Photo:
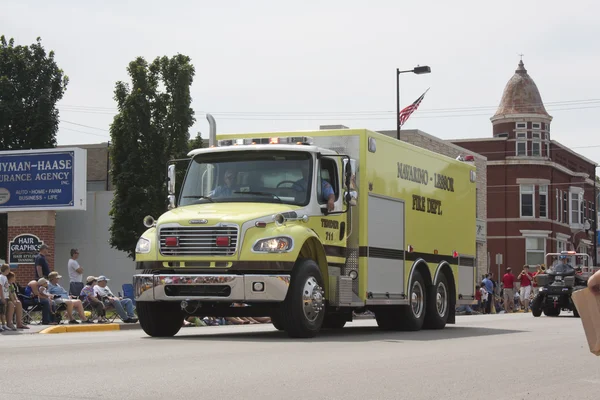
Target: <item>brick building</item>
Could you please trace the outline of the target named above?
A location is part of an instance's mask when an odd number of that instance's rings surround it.
[[[596,163],[578,154],[551,138],[551,126],[552,118],[545,109],[539,90],[521,60],[514,74],[505,87],[499,107],[492,119],[492,138],[452,140],[455,144],[487,157],[487,246],[494,264],[496,254],[503,254],[502,274],[508,265],[518,272],[524,264],[535,265],[548,262],[544,258],[546,253],[573,250],[591,255],[590,264],[595,261],[594,246],[596,221],[597,217],[595,201],[595,175]],[[492,264],[495,272],[496,265]]]

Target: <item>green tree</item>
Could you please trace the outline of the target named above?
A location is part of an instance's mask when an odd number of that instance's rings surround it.
[[[14,150],[36,148],[50,148],[56,146],[56,135],[59,123],[59,112],[55,105],[63,96],[69,81],[68,77],[64,73],[58,66],[55,60],[53,51],[47,53],[38,37],[36,43],[27,46],[15,46],[12,37],[8,42],[3,34],[0,38],[0,150]]]
[[[146,228],[142,224],[143,217],[147,215],[157,217],[167,210],[166,175],[168,160],[185,157],[189,147],[189,130],[195,120],[191,104],[190,89],[195,72],[194,68],[189,57],[179,54],[171,58],[165,56],[157,58],[150,64],[141,56],[131,62],[127,69],[132,84],[117,81],[114,92],[118,110],[110,129],[112,144],[112,179],[115,190],[110,214],[112,219],[110,245],[127,253],[134,259],[137,240]]]
[[[69,79],[58,66],[54,59],[54,51],[46,52],[39,37],[35,43],[28,46],[15,46],[14,39],[7,40],[3,34],[0,38],[0,150],[17,150],[35,148],[50,148],[56,146],[56,134],[58,130],[59,114],[55,104],[64,96]],[[8,239],[7,214],[0,214],[0,259],[7,260],[7,245]]]

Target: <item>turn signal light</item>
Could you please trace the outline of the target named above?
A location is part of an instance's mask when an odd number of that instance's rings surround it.
[[[453,258],[457,258],[459,257],[459,253],[457,251],[453,251],[453,252],[452,254]]]

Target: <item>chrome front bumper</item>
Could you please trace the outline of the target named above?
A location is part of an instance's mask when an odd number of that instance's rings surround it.
[[[186,300],[236,302],[280,302],[284,300],[288,290],[291,275],[211,275],[189,274],[185,275],[171,274],[162,275],[140,274],[133,277],[134,292],[136,301],[181,301]]]

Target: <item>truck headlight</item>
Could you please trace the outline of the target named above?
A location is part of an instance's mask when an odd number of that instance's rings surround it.
[[[151,247],[151,243],[149,240],[142,237],[138,240],[135,251],[136,253],[145,254],[150,252]]]
[[[292,239],[288,237],[273,237],[275,238],[270,238],[258,240],[253,247],[253,251],[258,252],[286,252],[292,249],[293,245]]]

